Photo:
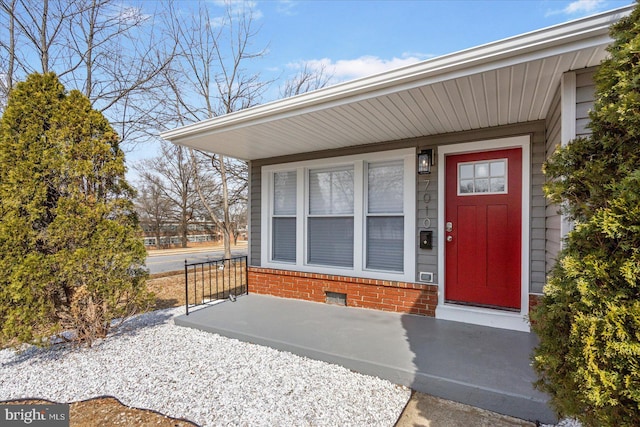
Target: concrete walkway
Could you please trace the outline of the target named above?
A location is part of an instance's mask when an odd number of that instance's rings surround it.
[[[358,372],[383,378],[395,383],[407,386],[417,391],[526,420],[548,423],[557,421],[547,405],[547,397],[531,387],[535,377],[530,365],[529,357],[537,339],[532,334],[457,323],[419,316],[343,307],[297,300],[250,294],[239,297],[236,302],[225,301],[175,318],[175,324],[191,327],[341,365]]]
[[[463,404],[421,393],[415,391],[394,427],[520,427],[536,427],[536,423],[530,422]]]

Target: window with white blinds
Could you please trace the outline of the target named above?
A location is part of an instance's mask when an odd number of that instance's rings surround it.
[[[278,268],[292,263],[297,270],[330,274],[344,274],[388,280],[415,280],[415,204],[415,149],[403,149],[392,151],[299,162],[263,167],[263,195],[262,247],[263,253],[269,254],[263,265]]]
[[[333,169],[309,170],[309,211],[307,219],[308,230],[307,261],[310,264],[344,267],[353,267],[354,239],[354,173],[353,166]]]
[[[272,259],[277,261],[292,262],[296,263],[296,215],[297,205],[296,201],[297,183],[297,172],[295,171],[277,172],[273,174],[273,186],[274,190],[273,199],[272,228],[273,226],[272,239]]]
[[[404,170],[402,162],[368,164],[367,173],[366,243],[366,268],[377,270],[386,270],[402,272],[404,265],[404,217],[403,213],[404,203]]]

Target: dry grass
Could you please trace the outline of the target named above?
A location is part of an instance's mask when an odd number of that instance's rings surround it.
[[[156,310],[180,306],[184,306],[185,302],[185,284],[184,273],[173,274],[175,275],[151,278],[147,281],[147,288],[156,296],[155,304],[150,310]]]
[[[226,299],[231,294],[238,295],[247,292],[246,267],[243,262],[227,262],[224,266],[220,265],[207,266],[196,269],[189,269],[189,304],[199,304],[203,301],[217,299]],[[185,280],[184,271],[154,275],[147,281],[147,288],[156,295],[155,305],[150,309],[155,310],[185,305]]]

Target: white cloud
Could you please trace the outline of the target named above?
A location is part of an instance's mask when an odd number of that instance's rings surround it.
[[[368,76],[415,63],[434,56],[425,54],[413,53],[405,53],[400,58],[396,57],[389,59],[385,59],[374,56],[364,56],[353,59],[339,60],[335,61],[329,58],[315,59],[295,62],[287,64],[288,69],[301,70],[305,65],[312,70],[324,70],[325,74],[333,76],[332,83],[354,79]]]
[[[230,5],[233,9],[244,8],[255,8],[257,4],[257,1],[235,0],[213,0],[212,2],[218,6],[223,7]]]
[[[248,17],[250,16],[253,21],[260,20],[263,16],[263,12],[257,8],[257,1],[233,0],[213,0],[212,3],[221,8],[227,8],[230,13],[233,17],[245,16]],[[227,21],[227,17],[226,16],[215,17],[210,20],[212,25],[218,27],[225,25]]]
[[[567,5],[565,8],[556,10],[551,10],[546,13],[546,16],[561,14],[572,15],[587,14],[596,12],[601,9],[606,5],[606,0],[575,0]]]
[[[142,7],[131,6],[124,4],[119,4],[117,3],[113,5],[107,5],[107,10],[106,14],[109,18],[113,18],[121,22],[129,25],[133,25],[137,23],[141,23],[151,18],[151,15],[143,13]]]
[[[297,14],[298,13],[294,10],[298,3],[297,1],[291,0],[279,0],[277,5],[277,9],[276,9],[278,13],[288,16],[292,16]]]

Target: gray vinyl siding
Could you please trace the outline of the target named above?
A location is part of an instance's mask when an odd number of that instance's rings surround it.
[[[416,190],[417,188],[417,200],[416,204],[417,214],[416,224],[417,228],[415,245],[417,252],[416,282],[419,281],[420,272],[429,272],[433,273],[433,283],[439,283],[438,270],[438,240],[440,236],[438,230],[438,161],[432,166],[430,175],[417,175]],[[432,241],[433,249],[419,249],[419,232],[423,230],[432,231],[433,235]],[[429,147],[434,149],[434,155],[437,159],[437,146],[434,144],[430,146],[419,146],[418,152]],[[428,199],[428,203],[424,202]]]
[[[540,128],[532,133],[531,162],[531,224],[531,237],[530,256],[531,262],[530,275],[530,292],[537,293],[541,293],[546,280],[545,252],[546,236],[546,199],[542,188],[545,180],[542,170],[542,165],[545,159],[545,145],[546,141],[545,129],[542,122]]]
[[[596,68],[576,71],[576,137],[587,136],[591,133],[587,126],[589,122],[589,111],[593,108],[595,97],[595,84],[593,80]],[[555,263],[561,247],[561,218],[559,206],[547,203],[546,208],[546,234],[545,257],[545,270],[548,275]],[[561,91],[559,87],[554,96],[546,121],[547,137],[545,158],[549,158],[561,143]]]
[[[260,266],[260,228],[261,166],[350,155],[413,147],[418,152],[423,149],[432,148],[437,159],[437,146],[528,134],[532,138],[531,155],[531,201],[530,234],[531,238],[530,253],[530,283],[532,292],[540,292],[544,284],[545,274],[545,201],[541,186],[544,180],[541,169],[545,156],[545,121],[536,121],[522,124],[434,136],[320,152],[253,161],[251,165],[251,243],[252,265]],[[417,193],[415,246],[416,250],[416,283],[420,272],[434,272],[434,283],[438,283],[437,271],[438,265],[438,241],[441,237],[437,229],[438,220],[437,213],[438,165],[437,160],[430,175],[416,176]],[[420,249],[418,243],[419,230],[433,230],[433,249]],[[428,216],[431,222],[430,227],[425,229],[425,220]],[[429,195],[430,201],[425,205],[425,191]],[[430,181],[427,189],[425,180]]]
[[[595,84],[593,78],[596,70],[592,67],[591,69],[583,70],[576,72],[576,135],[577,137],[590,135],[591,131],[587,127],[589,120],[589,112],[593,107],[595,99]]]
[[[250,253],[251,266],[261,266],[261,178],[261,169],[257,162],[253,161],[249,163],[250,179],[250,206],[249,213],[250,217],[249,222],[249,227],[250,241],[251,245],[249,249]]]
[[[558,206],[547,202],[546,209],[546,236],[545,259],[545,270],[547,274],[554,265],[558,253],[561,247],[561,218]],[[547,134],[547,138],[545,158],[549,158],[561,143],[561,103],[560,86],[556,92],[553,98],[550,110],[546,122]]]

